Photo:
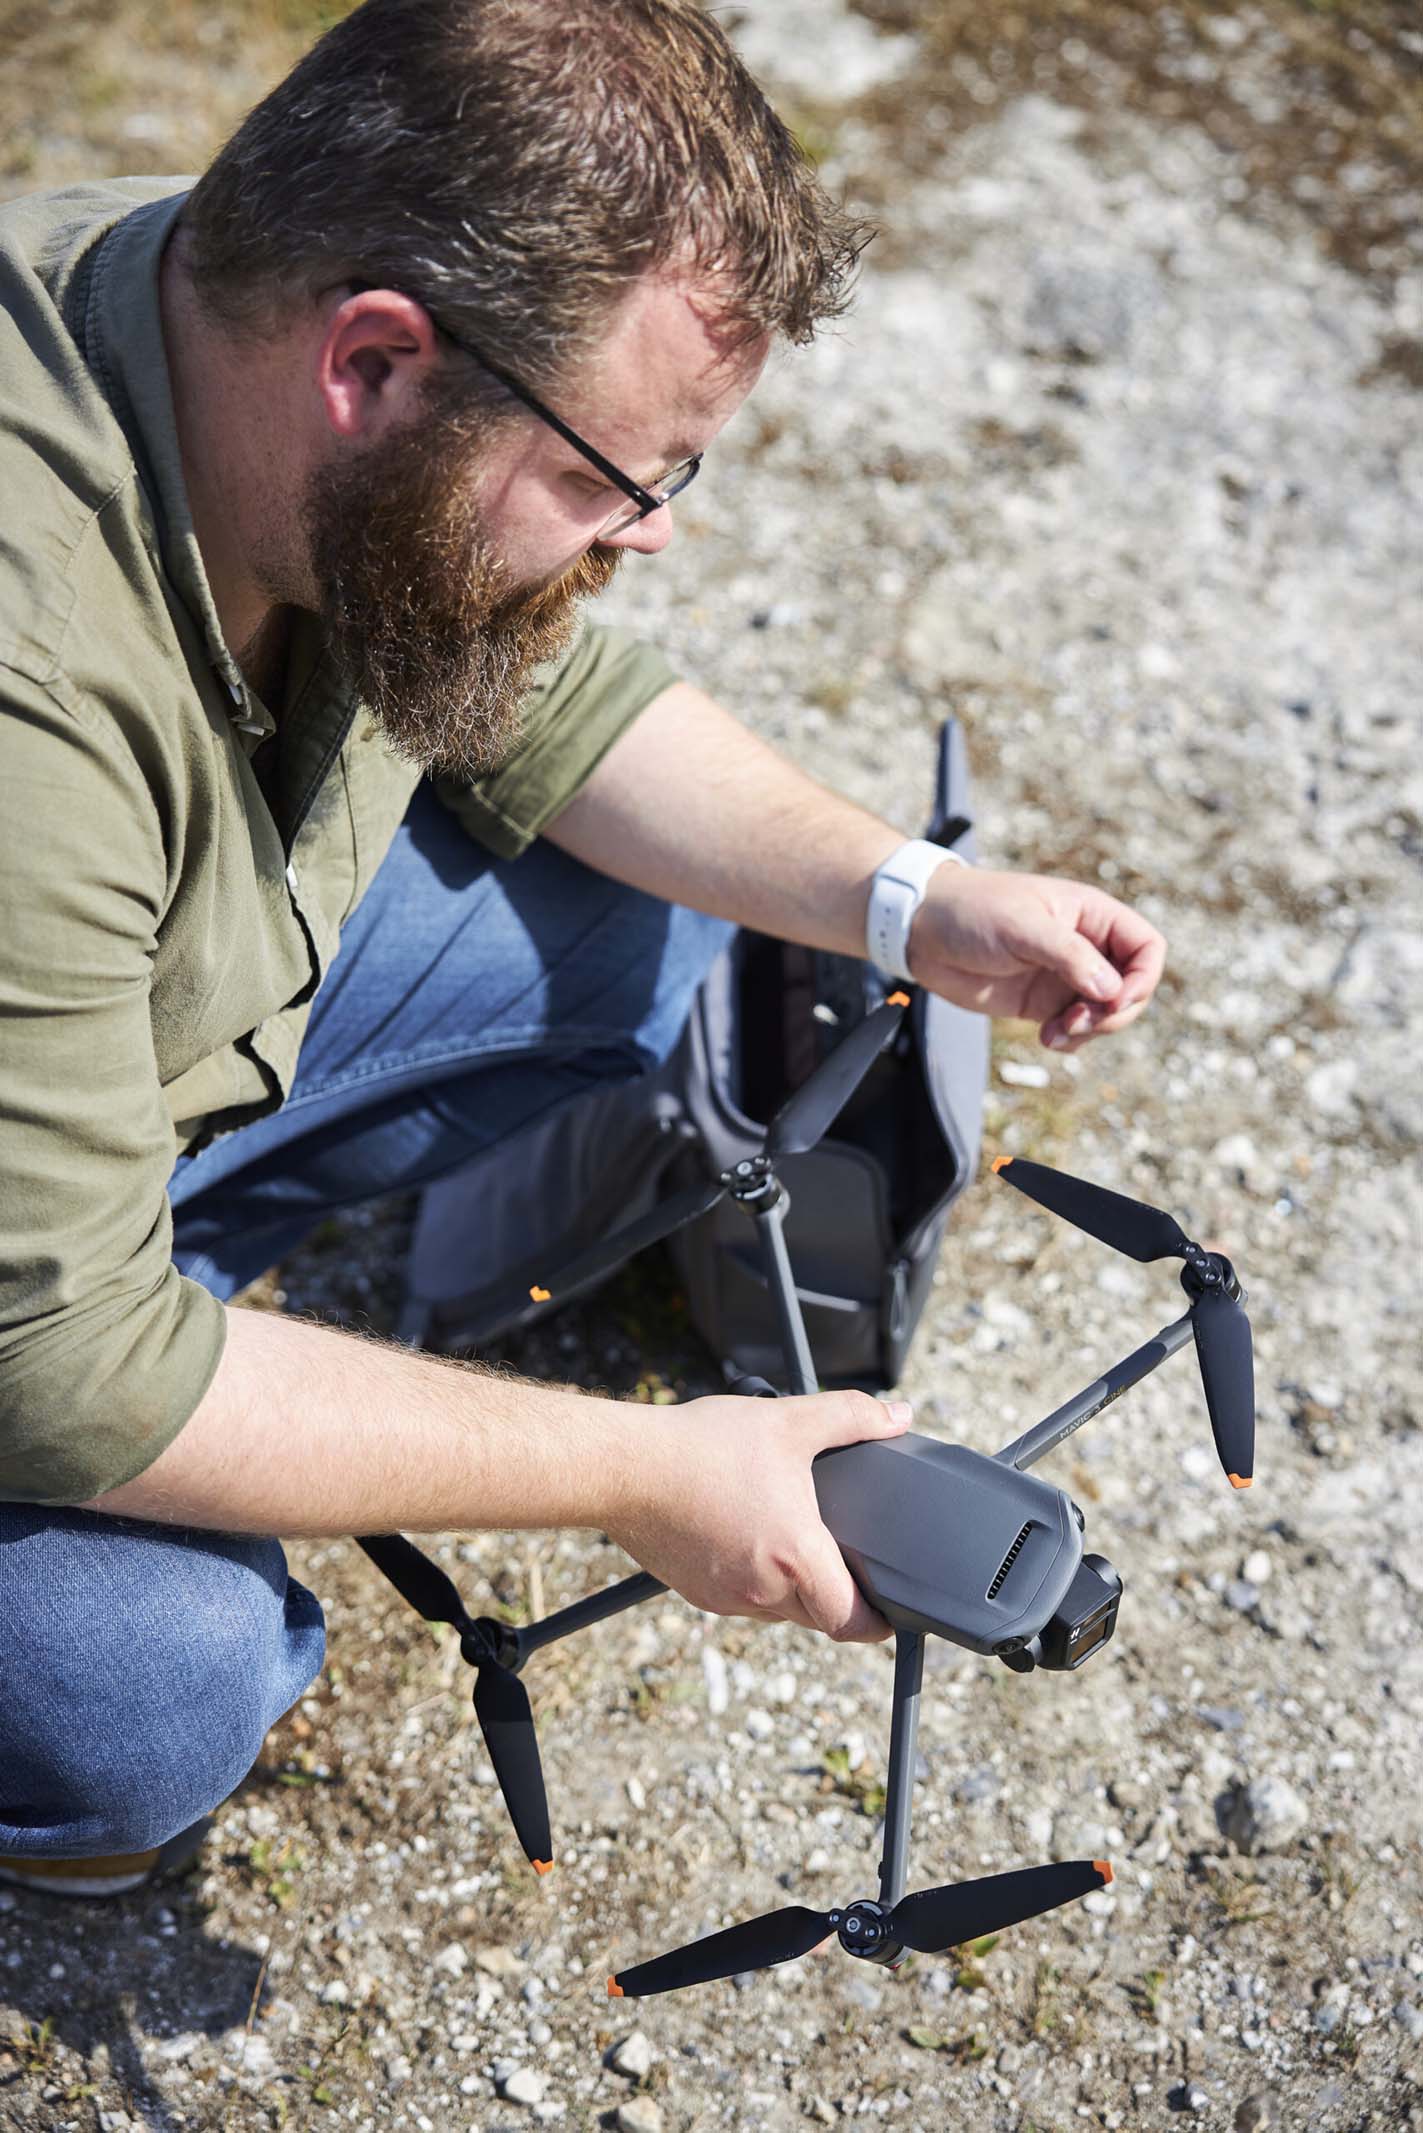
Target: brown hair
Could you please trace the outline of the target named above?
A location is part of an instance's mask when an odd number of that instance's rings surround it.
[[[348,279],[404,290],[495,362],[534,384],[555,384],[627,288],[646,271],[684,260],[714,289],[729,328],[749,338],[770,331],[801,343],[847,306],[856,258],[869,233],[832,200],[714,20],[693,0],[368,0],[328,33],[247,118],[197,185],[184,211],[195,285],[210,310],[238,327],[272,317],[284,303]]]

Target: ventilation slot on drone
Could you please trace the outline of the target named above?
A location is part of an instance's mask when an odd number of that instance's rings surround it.
[[[1008,1574],[1021,1551],[1032,1529],[1031,1522],[1024,1526],[1009,1550],[988,1590],[987,1598],[991,1600],[996,1597],[1005,1581]]]

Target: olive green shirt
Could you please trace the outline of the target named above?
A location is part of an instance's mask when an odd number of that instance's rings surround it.
[[[223,1306],[173,1267],[167,1186],[177,1154],[274,1110],[289,1090],[312,999],[418,783],[329,668],[314,617],[298,632],[279,701],[270,709],[248,689],[221,633],[186,503],[158,309],[158,261],[183,199],[182,180],[124,180],[32,197],[0,210],[0,1499],[55,1504],[82,1502],[141,1473],[182,1429],[212,1379],[224,1344]],[[536,676],[516,750],[493,775],[439,792],[475,837],[502,857],[516,856],[564,806],[619,734],[674,677],[661,655],[615,631],[586,628],[564,661]],[[259,784],[250,757],[275,732],[276,769]]]

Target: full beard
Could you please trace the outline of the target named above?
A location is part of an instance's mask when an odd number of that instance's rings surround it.
[[[466,780],[486,774],[507,758],[517,742],[532,670],[564,653],[573,638],[577,603],[603,590],[618,568],[620,550],[591,548],[555,580],[533,587],[510,587],[507,572],[483,534],[469,499],[479,440],[468,426],[436,416],[364,450],[345,464],[333,463],[312,475],[303,500],[303,519],[331,658],[344,681],[378,722],[395,752],[424,772],[449,773]]]

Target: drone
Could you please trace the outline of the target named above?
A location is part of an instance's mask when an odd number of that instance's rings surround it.
[[[1186,1311],[994,1456],[913,1432],[824,1450],[812,1466],[819,1510],[862,1592],[896,1632],[890,1739],[878,1895],[824,1911],[789,1905],[619,1972],[606,1983],[610,1997],[643,1997],[784,1964],[835,1937],[846,1954],[896,1971],[913,1951],[930,1955],[997,1932],[1110,1884],[1108,1861],[1059,1861],[906,1894],[912,1793],[925,1638],[934,1635],[1021,1672],[1080,1670],[1114,1635],[1123,1583],[1107,1558],[1084,1552],[1085,1515],[1068,1494],[1027,1471],[1193,1339],[1218,1458],[1234,1490],[1252,1484],[1255,1422],[1252,1339],[1241,1286],[1229,1259],[1192,1241],[1169,1214],[1058,1170],[1015,1156],[996,1159],[993,1172],[1045,1209],[1140,1263],[1179,1258]],[[819,1389],[783,1231],[789,1202],[776,1165],[815,1146],[898,1029],[910,996],[896,991],[852,1030],[778,1110],[759,1153],[674,1196],[577,1258],[559,1278],[560,1296],[581,1289],[729,1197],[754,1222],[775,1306],[792,1394]],[[401,1534],[359,1537],[363,1550],[425,1620],[455,1628],[464,1660],[474,1669],[473,1707],[519,1843],[540,1876],[554,1864],[549,1813],[529,1695],[519,1675],[544,1646],[668,1590],[644,1571],[525,1626],[469,1615],[451,1578]],[[550,1301],[553,1290],[528,1269],[511,1279],[513,1316]],[[741,1376],[731,1390],[753,1397],[781,1396],[764,1378]]]

